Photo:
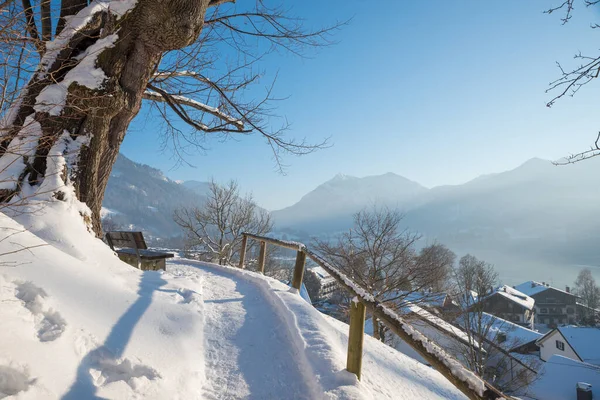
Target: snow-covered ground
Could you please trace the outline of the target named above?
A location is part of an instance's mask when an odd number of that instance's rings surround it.
[[[22,217],[21,222],[28,224],[37,236],[11,219],[0,214],[0,293],[0,398],[31,399],[239,399],[463,399],[463,395],[437,372],[369,337],[365,338],[365,352],[361,382],[345,370],[348,326],[320,313],[284,284],[254,273],[177,258],[167,265],[167,272],[142,272],[120,262],[103,243],[52,219],[52,209],[44,218]]]

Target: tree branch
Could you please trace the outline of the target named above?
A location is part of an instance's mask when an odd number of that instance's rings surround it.
[[[590,158],[595,157],[600,155],[600,132],[599,132],[596,139],[594,143],[590,148],[591,149],[578,153],[569,155],[568,157],[565,157],[560,160],[552,162],[555,165],[562,165],[573,164]]]
[[[230,3],[235,3],[235,0],[211,0],[209,3],[208,7],[215,7],[225,3],[232,2]]]
[[[44,52],[44,48],[43,44],[40,40],[35,20],[32,6],[30,0],[22,0],[23,7],[25,15],[26,23],[26,29],[32,39],[37,51],[41,56]]]
[[[147,86],[153,90],[146,90],[143,94],[143,99],[168,103],[171,102],[177,104],[189,106],[203,112],[208,113],[220,119],[228,124],[234,125],[239,132],[249,132],[244,130],[244,124],[242,120],[233,117],[222,112],[217,108],[209,106],[184,96],[170,94],[163,90],[152,85]],[[208,126],[204,125],[206,128],[201,130],[212,130]]]
[[[51,0],[42,0],[40,4],[41,16],[42,35],[42,39],[44,42],[52,40],[52,23],[51,4]]]
[[[66,17],[77,14],[81,10],[87,6],[87,0],[61,0],[61,8],[59,21],[58,21],[55,35],[58,35],[63,29],[65,25],[66,21]]]

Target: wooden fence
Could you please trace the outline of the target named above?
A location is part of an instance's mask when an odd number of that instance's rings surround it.
[[[365,319],[367,310],[375,317],[381,321],[392,331],[408,344],[434,368],[470,399],[512,399],[487,382],[478,377],[438,346],[422,335],[394,311],[381,303],[363,290],[354,282],[319,256],[301,243],[280,240],[244,232],[240,257],[239,267],[244,268],[245,264],[247,241],[251,239],[259,242],[260,248],[258,263],[258,270],[264,274],[266,247],[269,244],[297,251],[292,283],[292,287],[300,290],[304,274],[306,257],[308,257],[332,276],[340,286],[350,293],[353,297],[350,308],[350,322],[347,357],[347,370],[355,374],[360,380],[361,376]]]

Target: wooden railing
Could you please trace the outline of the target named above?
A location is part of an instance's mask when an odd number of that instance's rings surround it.
[[[360,380],[361,376],[365,318],[367,309],[375,317],[382,321],[386,326],[408,344],[434,368],[470,399],[511,399],[490,384],[476,375],[437,345],[417,331],[394,311],[378,301],[340,271],[329,264],[324,259],[301,243],[280,240],[244,232],[240,257],[239,267],[244,268],[245,264],[247,241],[251,239],[259,242],[260,248],[258,263],[258,270],[263,274],[265,264],[267,243],[273,245],[297,251],[292,283],[292,287],[300,290],[303,278],[306,258],[308,257],[332,276],[340,286],[350,293],[354,297],[350,305],[350,322],[347,357],[347,370],[355,374]]]

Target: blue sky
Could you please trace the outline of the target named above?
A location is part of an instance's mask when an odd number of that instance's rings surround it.
[[[276,95],[290,98],[277,104],[277,112],[293,124],[289,135],[314,141],[330,137],[331,147],[303,157],[286,157],[286,176],[278,172],[268,146],[262,138],[255,136],[226,141],[212,140],[207,143],[209,150],[185,157],[194,167],[178,165],[171,152],[161,147],[159,120],[142,111],[133,123],[120,150],[131,159],[162,169],[171,179],[219,180],[237,179],[244,190],[252,192],[259,204],[269,209],[276,209],[291,205],[306,193],[338,173],[362,176],[394,172],[429,187],[445,184],[460,184],[482,174],[511,169],[534,157],[553,159],[584,149],[592,143],[600,126],[596,85],[592,82],[574,97],[564,98],[551,108],[544,106],[553,95],[545,93],[548,83],[560,75],[555,61],[574,67],[573,55],[578,52],[597,54],[600,31],[589,28],[591,22],[598,22],[598,10],[579,6],[569,24],[561,25],[560,16],[542,14],[554,1],[445,1],[380,1],[376,8],[370,1],[308,0],[296,3],[292,12],[305,18],[310,26],[322,26],[353,17],[352,21],[334,36],[338,44],[308,53],[309,59],[288,55],[271,55],[262,65],[269,73],[260,91],[277,72]]]

